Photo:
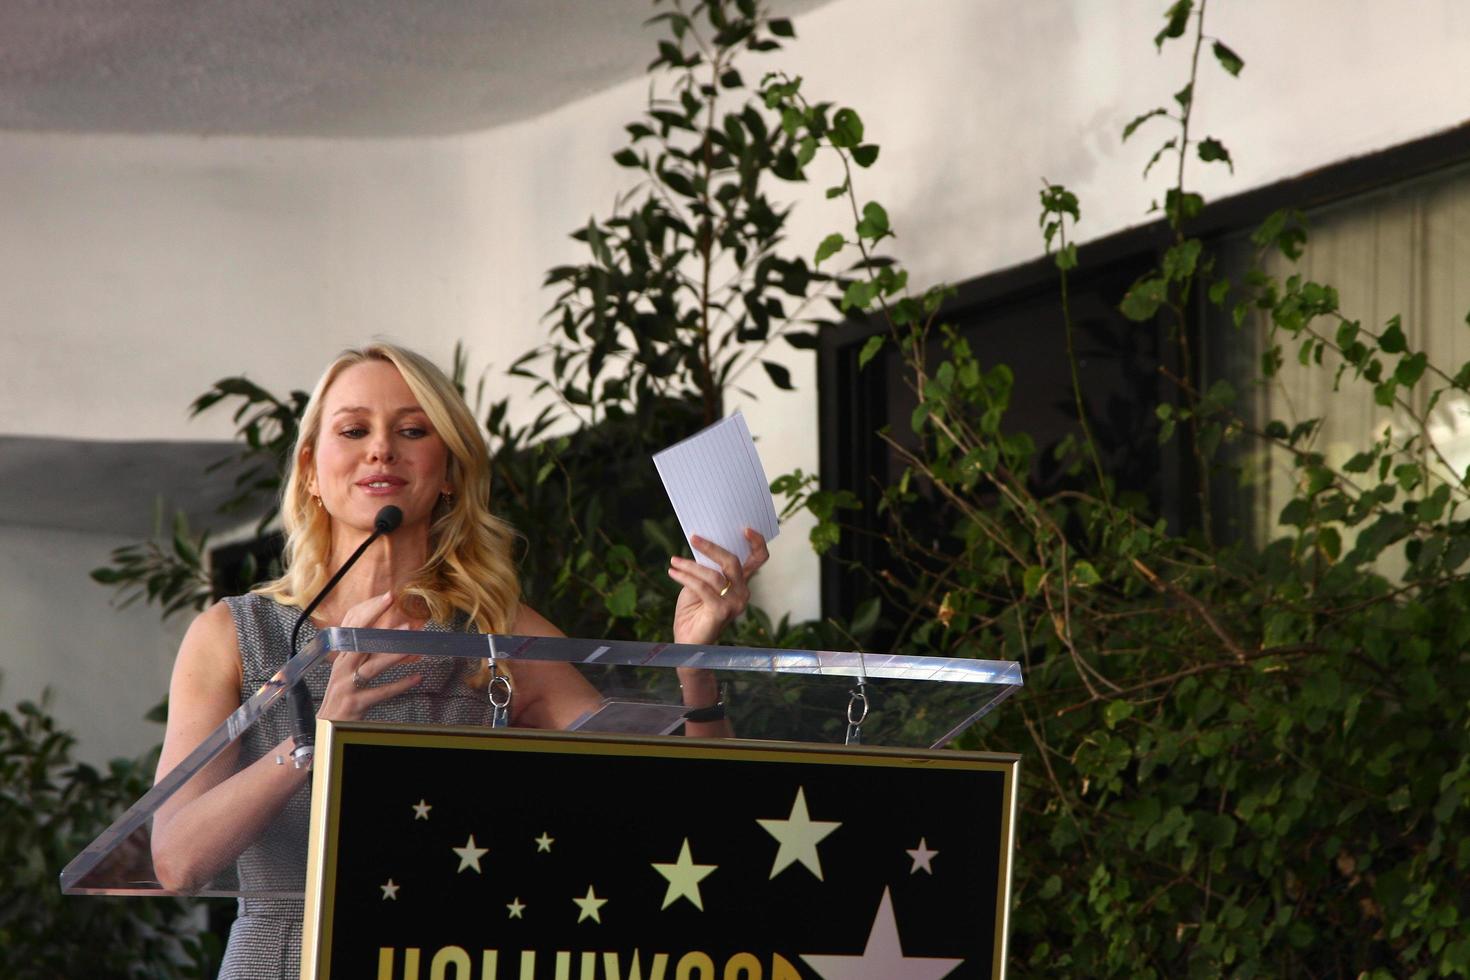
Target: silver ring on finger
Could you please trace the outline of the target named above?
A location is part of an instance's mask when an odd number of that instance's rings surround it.
[[[360,690],[371,687],[372,685],[369,679],[366,679],[361,676],[358,669],[354,667],[353,674],[353,684],[354,688]]]

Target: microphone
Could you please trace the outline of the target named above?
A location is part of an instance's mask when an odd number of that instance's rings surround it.
[[[350,556],[297,618],[292,630],[290,642],[291,657],[295,658],[300,630],[312,613],[374,541],[380,537],[393,531],[402,523],[403,513],[397,506],[389,505],[380,509],[374,518],[374,531]],[[299,769],[309,766],[314,758],[315,710],[305,681],[302,677],[289,689],[290,727],[293,743],[292,758],[294,766]]]

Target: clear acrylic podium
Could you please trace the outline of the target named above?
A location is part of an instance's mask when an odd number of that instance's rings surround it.
[[[1024,683],[1015,662],[920,657],[905,655],[642,643],[628,641],[334,628],[323,631],[202,741],[200,745],[66,866],[59,878],[65,894],[157,896],[186,893],[164,887],[154,870],[149,831],[154,813],[194,779],[227,779],[242,735],[287,708],[287,690],[300,678],[329,668],[328,655],[337,651],[416,654],[426,658],[453,658],[466,679],[481,673],[485,661],[507,666],[513,678],[516,662],[551,661],[574,664],[604,693],[608,709],[582,721],[583,731],[662,734],[679,725],[678,682],[674,667],[710,668],[721,681],[736,738],[836,744],[858,740],[864,745],[920,749],[941,748],[996,707]],[[304,861],[300,880],[278,881],[269,891],[241,889],[232,862],[187,894],[225,897],[302,898],[307,883]],[[453,696],[489,699],[488,692],[467,682]]]

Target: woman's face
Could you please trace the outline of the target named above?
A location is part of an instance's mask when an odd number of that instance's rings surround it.
[[[333,519],[356,529],[371,530],[376,513],[385,505],[396,505],[404,512],[404,526],[427,525],[440,494],[453,492],[447,481],[448,450],[395,365],[371,359],[342,370],[324,393],[321,429],[312,455],[310,492],[318,496]]]

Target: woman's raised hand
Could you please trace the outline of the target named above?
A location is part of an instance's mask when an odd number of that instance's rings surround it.
[[[729,551],[697,535],[690,540],[694,548],[714,561],[720,567],[713,569],[686,558],[672,557],[668,575],[683,586],[677,601],[673,629],[675,643],[708,644],[716,642],[724,628],[745,610],[750,597],[748,581],[769,558],[765,537],[748,527],[744,534],[751,546],[750,554],[743,564]]]
[[[372,654],[341,651],[335,658],[323,700],[318,712],[319,717],[334,720],[360,719],[369,708],[412,688],[421,682],[422,675],[413,674],[379,686],[372,681],[395,664],[415,662],[420,658],[416,655],[379,653]],[[392,591],[371,598],[351,608],[343,617],[341,626],[351,628],[409,629],[413,625],[396,605]]]

